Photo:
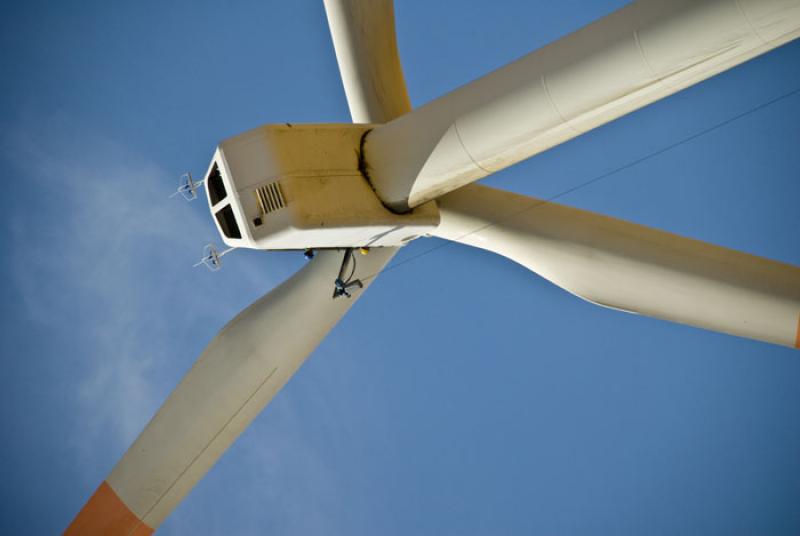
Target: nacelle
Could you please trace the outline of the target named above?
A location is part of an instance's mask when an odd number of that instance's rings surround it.
[[[360,169],[360,148],[362,138],[372,125],[334,124],[312,124],[302,125],[282,124],[262,126],[226,140],[218,146],[206,176],[206,190],[210,209],[224,242],[229,246],[268,250],[319,248],[399,246],[434,229],[439,224],[439,213],[435,201],[428,202],[405,214],[396,214],[384,207]]]

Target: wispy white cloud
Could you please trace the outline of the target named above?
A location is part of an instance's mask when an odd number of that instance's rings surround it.
[[[217,330],[250,302],[279,281],[274,271],[286,272],[285,267],[267,271],[251,256],[227,257],[224,271],[214,274],[192,266],[203,244],[216,234],[202,199],[189,206],[168,196],[178,179],[151,161],[102,135],[75,131],[69,117],[46,120],[29,121],[30,126],[6,125],[0,138],[4,161],[11,163],[15,174],[25,180],[24,205],[16,208],[11,226],[11,271],[33,332],[54,333],[70,343],[58,355],[40,356],[50,366],[67,361],[76,364],[67,405],[75,420],[70,444],[89,486],[94,486],[133,440]],[[239,519],[218,519],[218,526],[201,514],[220,492],[210,489],[167,520],[166,533],[222,533],[234,526],[240,534],[263,534],[266,524],[288,533],[326,533],[341,507],[336,475],[327,468],[319,446],[305,436],[302,413],[310,405],[318,410],[326,405],[320,394],[306,389],[295,396],[281,395],[271,408],[270,428],[256,426],[237,449],[237,463],[226,467],[225,486],[235,482],[237,501],[255,514]],[[311,490],[324,504],[307,504]]]
[[[171,387],[161,375],[171,367],[184,368],[193,360],[179,345],[192,330],[191,325],[234,316],[245,297],[276,283],[245,261],[235,268],[238,277],[228,299],[221,291],[221,279],[191,270],[191,262],[213,230],[202,207],[188,207],[167,197],[176,179],[157,165],[102,136],[74,132],[67,117],[37,123],[38,128],[7,127],[3,136],[4,155],[29,182],[28,198],[35,201],[13,218],[11,257],[14,282],[23,297],[30,320],[51,330],[73,333],[74,347],[64,349],[65,354],[74,354],[83,374],[74,392],[80,413],[73,443],[88,464],[95,458],[95,445],[111,440],[120,448],[128,447]],[[213,313],[209,312],[209,299],[215,304]]]

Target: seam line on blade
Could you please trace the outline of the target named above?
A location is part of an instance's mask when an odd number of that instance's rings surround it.
[[[746,12],[740,2],[740,0],[734,0],[737,7],[740,13],[744,19],[746,23],[753,33],[758,37],[762,44],[763,45],[767,45],[768,41],[764,39],[752,23]]]
[[[549,101],[553,109],[561,119],[564,125],[565,125],[578,135],[583,134],[583,132],[579,131],[571,122],[567,120],[558,107],[555,102],[553,98],[546,80],[546,76],[542,75],[540,78],[542,86]]]
[[[464,151],[470,159],[475,166],[480,169],[487,173],[487,174],[492,172],[483,167],[473,156],[463,141],[461,134],[458,127],[458,120],[453,122],[454,131],[461,146]]]
[[[278,369],[276,366],[247,398],[227,421],[223,425],[206,444],[196,456],[192,459],[152,506],[145,513],[139,521],[144,524],[147,517],[160,503],[164,498],[184,476],[188,471],[207,450],[210,446],[249,403],[254,397],[273,376]],[[134,534],[132,530],[129,534]]]
[[[657,75],[646,55],[642,46],[640,39],[638,30],[634,30],[633,34],[634,40],[640,55],[644,63],[648,69],[652,77],[656,79],[663,86],[669,91],[673,91],[674,87],[666,82],[663,78]]]

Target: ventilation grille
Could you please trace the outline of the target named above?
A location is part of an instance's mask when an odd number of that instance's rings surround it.
[[[286,205],[279,183],[280,182],[274,182],[258,188],[254,191],[260,212],[263,215],[270,213],[285,207]]]

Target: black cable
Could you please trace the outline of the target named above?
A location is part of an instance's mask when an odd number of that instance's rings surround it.
[[[348,284],[351,282],[356,270],[356,260],[355,255],[351,249],[350,252],[350,259],[352,262],[352,268],[351,273],[347,279],[346,284]]]

